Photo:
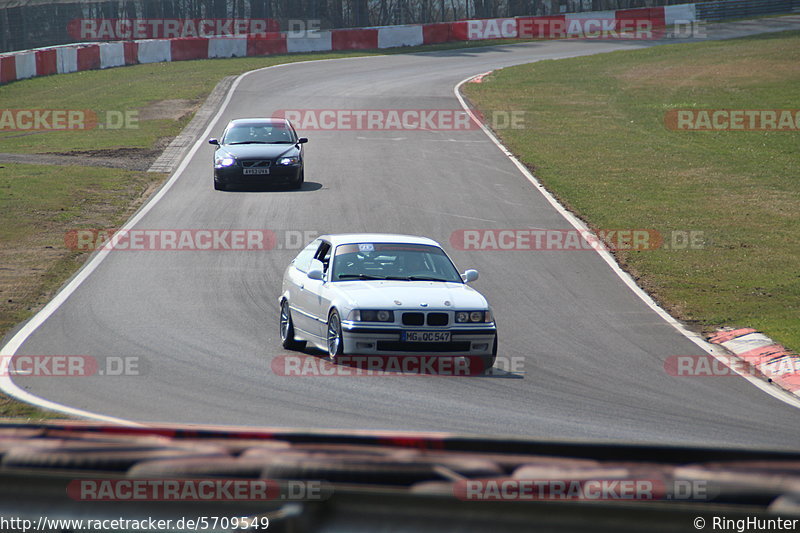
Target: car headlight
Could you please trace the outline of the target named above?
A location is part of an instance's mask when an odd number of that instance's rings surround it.
[[[352,310],[348,316],[348,320],[366,322],[394,322],[394,312],[390,310]]]
[[[279,159],[278,164],[281,165],[288,165],[297,164],[301,161],[300,160],[299,156],[293,156],[289,157],[284,157]]]
[[[215,161],[215,166],[220,167],[226,167],[233,166],[236,162],[234,158],[227,156],[229,157],[225,157],[217,158]]]
[[[455,317],[456,323],[487,323],[492,322],[493,319],[491,311],[462,311],[456,312]]]

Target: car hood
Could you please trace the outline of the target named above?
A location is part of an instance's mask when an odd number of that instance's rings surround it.
[[[245,144],[241,145],[222,145],[221,148],[237,159],[256,159],[260,158],[267,159],[273,159],[285,154],[288,155],[294,155],[300,151],[296,145],[280,144]]]
[[[478,292],[465,284],[452,282],[406,281],[371,281],[356,280],[335,282],[331,284],[342,294],[354,308],[421,309],[488,309],[488,304],[485,298]]]

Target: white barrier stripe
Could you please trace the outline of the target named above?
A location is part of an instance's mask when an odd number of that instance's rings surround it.
[[[34,51],[15,54],[16,78],[21,79],[29,78],[37,76],[35,53]]]

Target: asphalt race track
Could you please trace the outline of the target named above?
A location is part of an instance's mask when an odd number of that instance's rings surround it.
[[[141,376],[15,377],[16,385],[42,398],[95,413],[137,421],[322,428],[412,430],[521,435],[552,439],[585,439],[800,449],[798,410],[739,377],[679,378],[666,374],[663,361],[671,355],[703,354],[700,348],[659,317],[594,252],[556,251],[539,252],[457,251],[448,244],[454,230],[478,228],[572,228],[480,129],[465,131],[299,131],[311,141],[306,147],[306,183],[302,191],[214,192],[211,177],[211,146],[201,145],[175,183],[136,226],[140,229],[270,229],[278,232],[397,232],[430,236],[446,246],[460,269],[478,268],[482,277],[473,285],[492,302],[500,331],[500,359],[522,361],[521,371],[476,377],[385,376],[357,377],[287,377],[272,372],[271,360],[287,353],[279,345],[277,300],[284,268],[298,251],[279,239],[282,248],[270,251],[119,251],[109,254],[80,286],[22,345],[18,354],[74,354],[140,357]],[[650,46],[653,42],[553,42],[296,64],[257,72],[243,78],[212,132],[216,137],[230,118],[268,115],[283,109],[461,109],[452,88],[467,76],[514,64]],[[798,27],[797,16],[718,26],[709,33],[713,37]]]

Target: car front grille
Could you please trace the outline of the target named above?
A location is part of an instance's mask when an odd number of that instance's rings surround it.
[[[456,341],[444,343],[428,342],[415,342],[411,343],[396,341],[386,341],[380,340],[376,342],[378,351],[407,352],[416,352],[445,353],[450,352],[465,353],[470,351],[472,344],[468,341]]]
[[[438,312],[422,313],[424,312],[407,312],[402,314],[402,324],[408,326],[421,326],[427,323],[428,326],[445,326],[449,324],[449,317],[448,313]]]
[[[424,314],[420,312],[407,312],[402,314],[402,321],[403,325],[420,326],[424,324]]]
[[[271,161],[269,160],[241,160],[242,167],[247,168],[266,168],[270,167]]]
[[[427,324],[430,326],[446,326],[449,322],[449,318],[447,313],[429,313],[427,316]]]

